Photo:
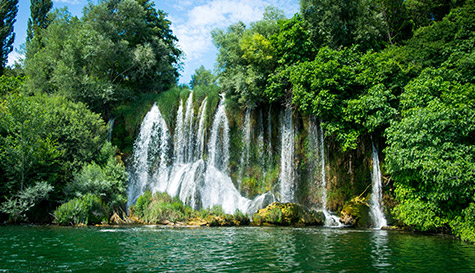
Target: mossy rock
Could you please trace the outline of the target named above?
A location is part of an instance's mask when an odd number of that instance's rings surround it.
[[[345,204],[341,212],[341,216],[340,221],[348,226],[366,228],[371,226],[371,220],[369,214],[370,209],[368,203],[368,197],[364,198],[360,196],[355,196],[350,201]]]
[[[261,209],[256,213],[252,217],[254,225],[277,225],[281,226],[300,225],[323,225],[324,221],[324,216],[322,212],[311,211],[305,207],[301,205],[294,203],[282,203],[274,202],[265,208]]]

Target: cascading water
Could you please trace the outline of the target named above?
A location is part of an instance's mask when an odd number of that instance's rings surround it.
[[[267,151],[267,156],[266,169],[269,170],[271,169],[272,165],[273,152],[272,143],[272,116],[271,105],[269,105],[269,108],[267,118],[267,140],[268,144]]]
[[[185,122],[184,124],[185,128],[185,139],[187,142],[187,144],[185,148],[185,158],[186,162],[190,162],[193,160],[194,144],[193,123],[193,118],[194,114],[193,109],[193,93],[191,93],[188,97],[186,105]]]
[[[107,140],[110,142],[111,141],[113,128],[114,126],[115,118],[111,118],[108,122],[108,127],[109,127]]]
[[[372,167],[373,167],[372,176],[372,193],[370,199],[370,214],[373,221],[373,225],[375,229],[380,229],[385,226],[387,226],[387,221],[384,215],[382,201],[382,187],[380,165],[378,152],[372,140],[372,158],[373,162]]]
[[[152,171],[158,163],[159,174],[165,176],[166,173],[162,171],[167,169],[168,151],[170,137],[168,128],[156,104],[154,104],[151,109],[144,118],[141,126],[139,134],[134,144],[134,152],[129,179],[128,198],[128,206],[134,204],[139,196],[143,194],[147,187],[152,187],[153,177]]]
[[[242,147],[240,163],[240,168],[239,179],[238,183],[241,184],[242,179],[243,179],[249,165],[250,152],[251,134],[251,110],[250,108],[246,108],[243,125],[244,123],[244,128],[242,138]]]
[[[175,130],[174,156],[171,164],[167,165],[170,138],[167,126],[160,113],[158,108],[155,104],[143,120],[139,136],[134,147],[133,167],[130,173],[128,206],[134,204],[139,196],[147,189],[157,192],[166,192],[172,196],[178,196],[182,201],[196,209],[207,208],[220,204],[226,213],[234,213],[236,208],[245,213],[253,213],[259,209],[273,202],[275,198],[270,192],[262,194],[251,200],[240,195],[228,174],[229,150],[229,125],[225,111],[224,97],[222,97],[214,116],[208,146],[208,161],[204,160],[205,109],[206,99],[202,102],[199,112],[199,121],[197,135],[186,132],[185,128],[190,128],[187,116],[184,112],[189,113],[192,103],[187,102],[185,108],[181,101],[177,116],[177,126]],[[193,160],[187,160],[186,153],[195,142],[198,148]],[[160,155],[158,169],[156,165],[155,155]],[[158,170],[151,176],[151,170]],[[187,137],[192,138],[191,142]]]
[[[320,149],[321,163],[322,197],[322,212],[324,213],[325,217],[325,226],[338,227],[342,227],[343,225],[339,220],[339,218],[331,213],[327,208],[327,188],[325,164],[325,151],[324,146],[325,148],[324,139],[324,132],[322,126],[322,122],[320,119]]]
[[[295,185],[294,176],[294,169],[293,165],[294,161],[294,137],[295,133],[292,118],[292,111],[291,107],[287,107],[281,117],[281,157],[280,174],[279,178],[280,182],[280,202],[294,202],[294,189]]]
[[[257,152],[258,160],[261,166],[261,167],[265,167],[265,156],[264,151],[265,153],[264,146],[264,133],[263,114],[262,109],[259,110],[258,121],[258,127],[257,146]]]
[[[209,164],[216,167],[221,170],[226,172],[227,170],[230,156],[229,153],[229,123],[225,111],[224,94],[222,97],[218,105],[218,106],[211,129],[211,135],[210,140],[208,145],[209,157]]]
[[[175,159],[174,162],[179,163],[184,163],[185,145],[184,146],[185,140],[185,134],[183,106],[183,102],[180,98],[180,104],[178,109],[176,122],[175,133],[174,154]]]
[[[205,128],[206,112],[207,98],[205,98],[200,106],[198,119],[199,121],[197,135],[197,149],[195,155],[195,160],[202,158],[204,156],[205,140]]]

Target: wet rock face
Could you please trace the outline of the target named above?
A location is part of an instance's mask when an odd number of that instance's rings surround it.
[[[325,219],[324,214],[320,212],[312,211],[301,205],[294,203],[283,203],[275,202],[270,205],[254,214],[252,218],[254,225],[279,225],[283,226],[298,225],[323,225]]]
[[[371,226],[371,220],[369,216],[369,212],[368,197],[364,198],[358,196],[351,199],[350,201],[346,203],[341,212],[340,220],[344,225],[352,227],[357,227],[366,228]]]

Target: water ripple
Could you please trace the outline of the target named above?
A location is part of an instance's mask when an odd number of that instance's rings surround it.
[[[317,228],[166,228],[154,226],[145,227],[113,228],[15,227],[0,227],[0,271],[14,272],[39,271],[72,272],[76,271],[99,272],[168,272],[172,271],[243,272],[404,272],[424,271],[439,272],[457,271],[466,272],[475,271],[475,246],[454,240],[450,237],[438,236],[423,236],[391,231]]]

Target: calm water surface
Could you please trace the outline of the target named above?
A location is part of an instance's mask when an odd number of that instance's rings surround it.
[[[0,228],[0,272],[161,272],[165,271],[186,272],[358,272],[475,272],[475,246],[458,241],[451,237],[418,235],[388,231],[320,228],[273,228],[251,227],[229,228],[174,228],[152,227],[102,228],[32,227],[7,226]]]

